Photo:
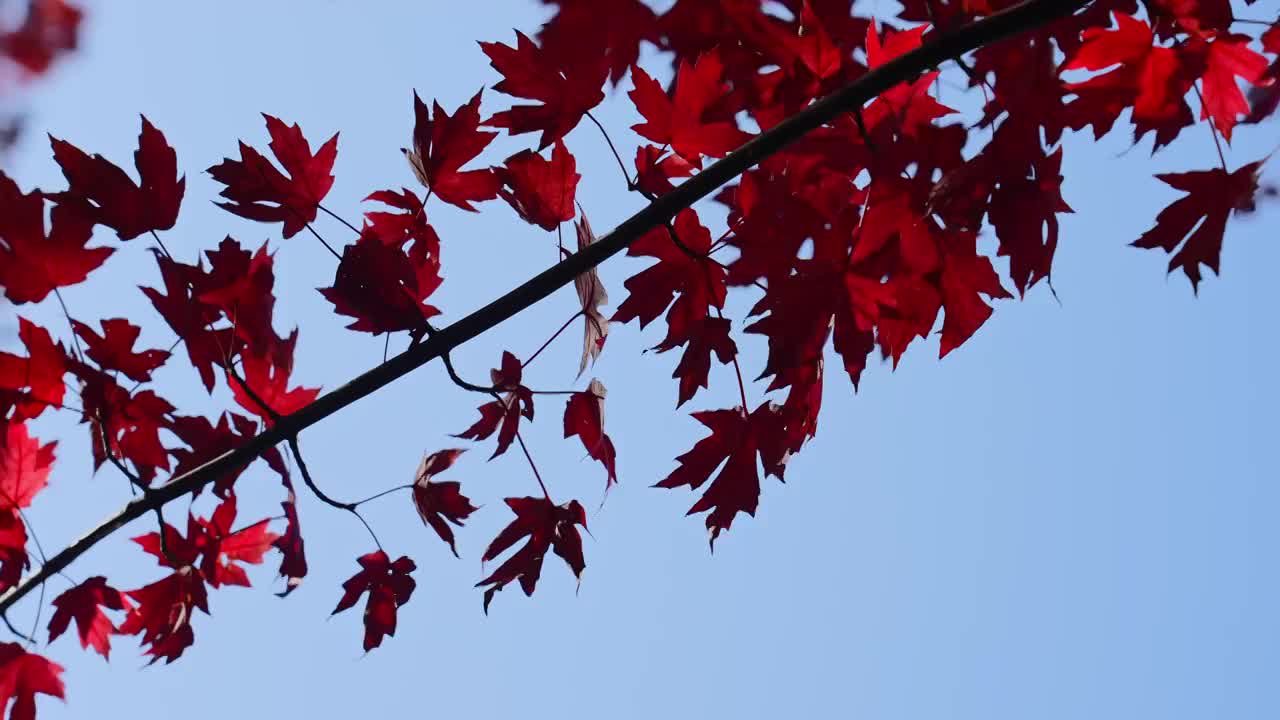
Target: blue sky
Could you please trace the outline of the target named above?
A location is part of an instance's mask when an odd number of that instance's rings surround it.
[[[702,433],[675,405],[674,355],[640,354],[660,336],[617,326],[594,373],[609,387],[607,429],[618,444],[620,484],[598,511],[604,476],[560,435],[559,401],[540,398],[530,444],[556,498],[580,497],[591,510],[582,588],[551,558],[534,598],[502,592],[486,618],[476,589],[482,547],[509,519],[500,498],[537,492],[518,452],[485,464],[482,448],[467,454],[450,473],[483,508],[460,534],[458,561],[419,520],[403,494],[366,508],[389,551],[416,559],[418,591],[401,613],[398,635],[365,656],[358,610],[327,619],[359,555],[373,548],[356,521],[305,496],[300,500],[312,574],[288,600],[275,599],[274,558],[251,574],[257,587],[216,591],[210,616],[196,618],[197,643],[173,666],[144,668],[132,638],[118,638],[109,665],[65,637],[43,651],[67,667],[68,703],[41,700],[41,718],[432,716],[436,717],[679,718],[1272,718],[1280,714],[1280,585],[1276,582],[1277,406],[1275,288],[1277,207],[1230,225],[1219,278],[1208,278],[1196,299],[1184,277],[1165,277],[1165,255],[1127,247],[1177,194],[1149,177],[1154,172],[1209,168],[1217,162],[1207,130],[1199,128],[1151,161],[1147,144],[1128,152],[1124,137],[1068,139],[1064,194],[1078,214],[1066,217],[1054,278],[1060,303],[1040,286],[1023,302],[1005,302],[971,342],[939,363],[936,339],[912,349],[897,369],[871,367],[856,397],[843,377],[830,373],[818,438],[791,463],[786,486],[768,480],[757,519],[741,518],[708,555],[702,518],[684,518],[691,494],[650,489]],[[59,187],[43,129],[127,166],[142,111],[169,136],[189,181],[182,221],[164,242],[188,260],[229,233],[250,246],[270,239],[276,254],[278,328],[302,327],[296,378],[331,388],[380,360],[383,340],[348,332],[314,288],[330,284],[333,259],[306,234],[281,242],[276,228],[237,219],[211,205],[218,187],[201,171],[235,150],[237,139],[265,146],[260,111],[298,122],[315,142],[341,130],[336,184],[326,204],[354,220],[370,190],[415,185],[399,151],[411,131],[413,89],[451,109],[496,79],[475,40],[511,41],[513,28],[535,31],[545,11],[531,0],[452,3],[229,2],[216,3],[90,2],[83,48],[28,97],[33,116],[9,169],[24,186]],[[477,405],[431,365],[301,436],[308,463],[330,494],[355,499],[410,480],[421,453],[454,445]],[[434,300],[454,320],[555,261],[554,240],[495,202],[476,215],[433,204],[431,219],[443,239],[445,284]],[[107,469],[91,477],[86,431],[66,418],[40,420],[37,435],[61,441],[53,482],[29,513],[46,548],[64,546],[126,499],[125,482]],[[65,297],[78,318],[125,316],[145,326],[144,341],[166,348],[173,337],[134,286],[158,279],[140,239]],[[527,355],[575,309],[568,289],[458,351],[458,367],[482,378],[504,349]],[[635,210],[595,129],[584,124],[567,139],[584,177],[578,197],[599,232]],[[103,572],[119,587],[138,587],[159,574],[125,538],[154,529],[141,521],[70,568],[76,579]],[[178,363],[159,376],[164,393],[184,409],[214,411],[228,400],[208,397]],[[539,387],[566,386],[577,372],[576,335],[554,345],[532,374]],[[1240,129],[1229,157],[1234,168],[1274,149],[1275,125]],[[260,516],[275,513],[279,485],[259,471],[241,481],[242,505]],[[633,111],[619,91],[599,114],[618,142],[633,149]],[[692,409],[734,405],[731,371],[720,367]],[[620,283],[644,264],[620,258],[600,271],[616,303],[626,296]],[[528,143],[502,137],[485,157],[496,161]],[[742,340],[748,369],[761,366],[761,344]],[[54,307],[39,307],[30,316],[60,331]],[[317,226],[333,242],[347,239],[338,223]],[[1250,15],[1269,17],[1277,3],[1260,2]],[[506,101],[486,91],[489,112]],[[31,623],[30,603],[14,619]]]

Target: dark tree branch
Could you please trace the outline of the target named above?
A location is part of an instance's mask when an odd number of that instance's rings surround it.
[[[651,230],[657,228],[753,166],[845,112],[854,111],[900,83],[907,82],[949,60],[1012,35],[1044,26],[1089,4],[1091,0],[1030,0],[961,28],[936,33],[936,39],[877,68],[761,134],[633,215],[604,237],[420,343],[312,402],[237,448],[177,477],[131,502],[64,549],[0,597],[0,615],[106,537],[157,507],[202,488],[233,468],[244,467],[271,448],[399,378],[506,321],[624,249]]]

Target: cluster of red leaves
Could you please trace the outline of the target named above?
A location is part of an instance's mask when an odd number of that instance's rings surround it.
[[[711,385],[713,365],[732,366],[741,405],[692,413],[708,431],[656,486],[700,491],[688,513],[704,513],[712,545],[740,513],[757,512],[762,474],[782,479],[789,459],[816,433],[829,346],[855,387],[874,353],[896,364],[913,343],[937,334],[941,356],[971,340],[991,315],[993,301],[1024,294],[1051,276],[1062,214],[1073,212],[1062,193],[1065,131],[1109,133],[1127,113],[1135,144],[1150,134],[1158,151],[1198,124],[1227,147],[1239,125],[1266,121],[1280,106],[1280,24],[1245,36],[1228,0],[1098,0],[1071,17],[980,49],[965,62],[967,81],[983,101],[976,124],[937,99],[941,71],[926,72],[768,157],[715,197],[721,207],[688,208],[630,245],[627,253],[653,262],[624,283],[628,296],[607,316],[608,294],[594,269],[575,278],[576,312],[547,344],[581,317],[584,335],[577,377],[602,354],[611,322],[666,323],[657,352],[676,351],[677,408]],[[857,18],[853,0],[677,0],[658,13],[639,0],[543,0],[556,10],[534,40],[517,31],[515,44],[480,43],[499,79],[493,89],[518,101],[486,117],[480,92],[451,112],[414,94],[406,164],[425,192],[380,190],[338,258],[332,285],[318,289],[353,331],[408,334],[415,344],[434,332],[432,297],[442,285],[441,239],[427,217],[432,197],[466,211],[501,198],[527,224],[555,233],[574,218],[579,252],[598,241],[577,201],[579,174],[569,135],[629,75],[639,144],[625,187],[653,199],[826,94],[955,28],[1010,7],[1015,0],[905,0],[895,18]],[[95,227],[108,228],[122,242],[150,236],[160,278],[143,292],[185,348],[186,358],[212,394],[220,376],[245,415],[183,416],[151,386],[173,352],[141,344],[144,329],[123,318],[75,321],[69,347],[32,322],[18,319],[24,354],[0,353],[0,592],[14,586],[29,565],[24,509],[47,483],[55,446],[31,438],[26,422],[64,403],[66,376],[74,378],[96,468],[110,462],[142,488],[196,469],[313,402],[320,390],[297,386],[292,376],[299,334],[275,329],[275,254],[228,237],[189,264],[170,255],[157,233],[175,227],[187,187],[175,153],[160,130],[143,117],[132,176],[108,159],[51,137],[66,189],[25,192],[0,173],[0,287],[14,304],[40,303],[101,267],[118,247],[91,245]],[[193,642],[192,615],[208,609],[208,588],[250,584],[244,568],[278,549],[288,595],[308,572],[293,483],[280,453],[272,448],[261,457],[283,482],[283,533],[271,532],[268,519],[235,529],[237,468],[214,482],[215,509],[207,519],[189,513],[185,535],[167,524],[135,541],[170,573],[145,587],[121,593],[97,575],[55,598],[50,641],[75,624],[82,645],[108,656],[113,633],[140,635],[149,657],[172,662]],[[487,545],[482,562],[505,559],[479,582],[486,613],[495,593],[513,582],[532,595],[549,549],[581,578],[586,514],[579,501],[555,502],[519,432],[535,415],[527,374],[541,349],[523,361],[506,351],[486,387],[455,382],[488,398],[462,439],[497,442],[491,460],[518,441],[543,494],[504,499],[516,517]],[[266,115],[270,156],[241,141],[238,157],[208,168],[230,213],[279,228],[285,240],[314,226],[334,181],[337,134],[314,149],[299,126]],[[1133,245],[1165,251],[1198,289],[1203,265],[1217,272],[1229,218],[1255,207],[1263,160],[1231,168],[1223,165],[1156,176],[1181,193]],[[359,557],[334,614],[364,601],[364,648],[378,647],[416,588],[414,561],[379,550]],[[458,555],[455,532],[478,510],[456,481],[437,480],[464,452],[449,448],[424,457],[408,490],[420,518]],[[0,53],[36,73],[74,44],[79,12],[59,0],[33,0],[25,25],[0,32]],[[593,378],[584,390],[567,390],[562,429],[605,469],[607,491],[617,480],[617,451],[604,425],[605,386]],[[62,695],[59,666],[7,643],[0,646],[0,700],[14,699],[13,717],[32,717],[34,693]],[[751,296],[740,327],[768,347],[757,388],[746,383],[728,309],[730,290]],[[539,133],[538,144],[491,165],[481,157],[498,134]],[[673,71],[665,84],[637,64],[645,44],[670,54]],[[979,238],[990,235],[994,253],[979,252]]]

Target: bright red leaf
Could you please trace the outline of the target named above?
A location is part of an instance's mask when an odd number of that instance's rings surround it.
[[[0,286],[9,300],[16,304],[41,301],[55,290],[82,282],[115,251],[110,248],[87,248],[92,234],[92,223],[78,211],[68,206],[56,205],[50,216],[49,232],[45,231],[44,196],[38,191],[24,194],[9,177],[0,172],[0,220]]]
[[[7,418],[16,422],[37,417],[47,408],[61,406],[65,392],[64,377],[67,366],[66,357],[61,345],[55,345],[48,331],[19,316],[19,337],[27,349],[27,357],[22,357],[0,351],[0,418]]]
[[[516,437],[520,416],[532,421],[534,414],[533,396],[529,388],[522,385],[522,364],[511,352],[504,351],[500,368],[491,371],[492,385],[502,394],[500,398],[479,407],[481,418],[464,432],[455,436],[463,439],[483,440],[498,432],[497,446],[490,460],[504,453]]]
[[[525,150],[507,159],[503,168],[497,170],[504,187],[499,193],[525,221],[553,232],[561,222],[574,218],[576,187],[581,176],[577,173],[575,159],[562,142],[556,141],[550,160],[546,160],[540,154]]]
[[[670,99],[660,84],[637,66],[631,70],[635,87],[629,94],[645,121],[632,127],[636,132],[658,144],[669,145],[689,162],[698,165],[702,156],[722,157],[743,144],[750,136],[737,128],[731,117],[713,112],[715,106],[729,90],[722,82],[724,67],[717,52],[712,51],[699,57],[695,63],[681,62],[676,78],[674,94]]]
[[[243,408],[261,418],[269,425],[274,423],[276,416],[289,415],[309,404],[319,396],[320,388],[288,387],[293,367],[294,352],[298,335],[296,331],[275,350],[265,355],[245,354],[242,358],[241,377],[248,389],[231,379],[231,386],[235,400]]]
[[[110,654],[110,637],[117,629],[103,609],[129,611],[133,605],[124,594],[106,584],[106,577],[94,576],[64,592],[52,601],[55,611],[48,625],[50,644],[66,630],[74,619],[82,648],[92,648],[106,659]]]
[[[41,445],[39,441],[30,435],[25,423],[0,421],[0,509],[10,510],[29,507],[35,496],[48,485],[48,476],[55,458],[56,441]]]
[[[481,92],[477,94],[451,117],[434,101],[431,112],[414,92],[415,121],[412,149],[402,149],[416,177],[430,193],[444,201],[466,210],[476,210],[470,203],[497,198],[499,182],[492,169],[464,171],[460,169],[486,148],[498,133],[479,131]]]
[[[9,720],[36,720],[35,695],[42,694],[64,699],[64,686],[61,676],[64,668],[40,655],[28,652],[16,643],[0,643],[0,713],[9,706]]]

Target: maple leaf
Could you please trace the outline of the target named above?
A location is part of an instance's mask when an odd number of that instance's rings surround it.
[[[658,144],[667,145],[696,167],[702,156],[722,157],[743,144],[750,136],[737,128],[730,117],[721,117],[713,112],[713,107],[728,91],[721,79],[725,68],[717,51],[701,55],[693,64],[682,61],[676,76],[674,94],[669,98],[659,83],[637,66],[632,68],[632,77],[635,87],[629,94],[639,113],[645,118],[645,122],[634,125],[632,129],[642,136]]]
[[[680,466],[654,487],[664,488],[689,487],[696,491],[721,467],[719,472],[687,514],[710,511],[706,521],[712,549],[719,534],[730,527],[735,516],[741,511],[754,516],[758,504],[760,489],[757,454],[764,460],[766,473],[781,478],[787,454],[780,450],[783,429],[775,406],[765,402],[750,415],[742,408],[696,412],[691,416],[710,430],[711,434],[694,445],[690,451],[676,458]]]
[[[526,596],[531,596],[535,590],[546,552],[550,549],[566,563],[579,581],[585,566],[581,537],[575,525],[586,527],[585,511],[576,499],[563,505],[556,505],[547,497],[505,498],[506,503],[517,517],[496,536],[486,549],[481,561],[487,562],[497,558],[522,539],[527,538],[527,542],[489,575],[478,583],[476,587],[490,586],[484,591],[483,604],[486,615],[494,594],[517,579]]]
[[[55,459],[56,441],[41,445],[38,440],[30,435],[25,423],[0,421],[0,493],[0,509],[11,510],[29,507],[34,497],[47,486],[51,467]]]
[[[356,318],[347,329],[378,334],[409,330],[416,338],[425,333],[427,320],[441,312],[425,301],[441,284],[438,256],[425,253],[425,246],[419,243],[409,252],[369,235],[364,235],[355,243],[345,247],[331,287],[320,288],[319,292],[333,304],[336,313]]]
[[[562,66],[555,55],[542,49],[522,33],[516,31],[517,43],[515,48],[498,43],[480,42],[481,49],[489,57],[492,67],[504,76],[493,88],[497,91],[511,96],[538,101],[539,105],[518,105],[494,115],[486,124],[492,127],[506,128],[513,135],[541,130],[539,150],[562,138],[577,125],[586,114],[604,99],[603,86],[609,70],[603,61],[587,66]]]
[[[545,52],[552,56],[560,67],[569,68],[594,67],[603,62],[608,67],[610,80],[616,85],[629,67],[637,61],[641,42],[653,34],[656,17],[653,11],[639,0],[612,0],[604,10],[599,0],[542,0],[547,4],[558,5],[557,13],[542,26],[537,39]]]
[[[289,126],[277,118],[263,114],[271,138],[270,149],[288,175],[282,173],[263,155],[243,142],[239,144],[241,160],[227,159],[207,170],[215,180],[227,186],[220,194],[229,201],[217,204],[233,214],[260,222],[283,222],[283,236],[287,239],[298,233],[315,219],[319,206],[333,184],[332,168],[336,158],[338,137],[337,132],[313,154],[298,124]]]
[[[1181,268],[1197,291],[1201,276],[1200,265],[1206,266],[1217,274],[1223,238],[1230,215],[1234,212],[1250,212],[1254,206],[1254,196],[1258,188],[1258,174],[1264,160],[1240,167],[1231,174],[1220,168],[1210,170],[1156,175],[1157,179],[1187,195],[1164,208],[1157,216],[1156,224],[1132,244],[1137,247],[1148,249],[1161,248],[1172,255],[1168,269]]]
[[[287,491],[287,498],[281,503],[286,523],[285,532],[274,541],[273,546],[281,552],[282,558],[278,574],[286,579],[286,587],[278,596],[285,597],[298,587],[308,572],[304,540],[301,533],[300,522],[296,505],[296,494],[287,472],[281,472],[282,481]]]
[[[730,335],[731,324],[728,319],[708,316],[702,320],[701,326],[697,331],[690,333],[688,344],[672,376],[679,379],[677,408],[682,405],[694,396],[698,387],[707,388],[712,353],[722,365],[730,363],[737,354],[737,347]]]
[[[670,179],[690,177],[695,167],[677,153],[666,154],[665,149],[650,145],[646,145],[637,149],[635,162],[636,170],[636,187],[657,197],[674,189]]]
[[[944,253],[940,283],[941,299],[945,312],[939,357],[943,357],[970,338],[991,315],[992,309],[978,295],[983,294],[991,298],[1007,298],[1012,297],[1002,286],[989,258],[976,254],[976,235],[969,233],[959,233],[950,240]]]
[[[25,524],[16,508],[0,510],[0,593],[18,584],[24,572],[31,564],[26,550],[27,536]]]
[[[24,318],[19,317],[19,337],[27,349],[27,358],[0,351],[0,419],[8,416],[13,422],[38,417],[47,407],[60,407],[66,390],[63,381],[66,370],[66,357],[61,345],[55,345],[48,331]]]
[[[989,218],[1001,243],[997,255],[1010,257],[1010,274],[1020,293],[1025,294],[1027,288],[1049,275],[1058,240],[1059,228],[1056,214],[1074,212],[1061,196],[1061,177],[1062,147],[1052,154],[1038,158],[1031,166],[1033,177],[1001,175],[998,188],[991,195],[988,210]]]
[[[205,251],[211,267],[207,273],[197,272],[192,278],[198,289],[196,300],[218,311],[232,324],[236,336],[246,343],[252,353],[263,354],[277,345],[278,341],[272,322],[275,299],[273,292],[274,279],[273,258],[267,251],[266,241],[255,253],[242,248],[238,241],[227,235],[219,244],[216,250]],[[229,361],[228,350],[223,348],[221,366]]]
[[[204,557],[201,571],[210,584],[216,588],[224,584],[248,587],[250,582],[243,567],[236,563],[261,564],[267,551],[272,548],[279,535],[269,531],[269,520],[265,519],[239,529],[234,529],[234,523],[237,516],[237,498],[231,492],[216,509],[208,520],[197,519],[201,529],[197,546]]]
[[[84,414],[81,421],[89,424],[92,443],[91,449],[96,469],[110,456],[134,462],[143,481],[150,481],[158,468],[169,469],[168,455],[159,438],[159,430],[167,424],[166,417],[176,409],[171,404],[151,390],[134,393],[124,388],[102,371],[74,360],[69,367],[81,383],[81,405]]]
[[[1201,77],[1203,99],[1201,119],[1209,118],[1229,143],[1238,117],[1250,114],[1250,107],[1236,80],[1237,76],[1252,84],[1262,85],[1275,80],[1264,77],[1268,64],[1265,57],[1248,47],[1252,39],[1243,35],[1220,35],[1213,38],[1208,45],[1204,73]]]
[[[119,628],[119,633],[125,635],[142,635],[141,642],[150,647],[145,654],[152,656],[149,665],[162,658],[169,664],[178,658],[195,640],[190,618],[196,608],[208,615],[208,597],[203,575],[193,567],[185,566],[162,579],[125,594],[138,605],[131,609]]]
[[[414,92],[415,124],[411,149],[401,148],[416,177],[430,193],[444,201],[466,210],[475,211],[472,202],[491,200],[498,196],[499,182],[492,169],[461,171],[462,167],[473,159],[490,144],[497,133],[479,131],[481,91],[450,117],[434,100],[431,112]]]
[[[491,370],[491,382],[498,391],[504,393],[500,398],[479,407],[481,418],[469,428],[455,437],[473,440],[483,440],[498,432],[497,446],[490,460],[504,453],[516,437],[520,416],[532,421],[534,414],[533,396],[531,390],[522,384],[522,364],[511,352],[504,351],[500,368]]]
[[[464,449],[446,449],[424,456],[418,468],[413,487],[413,501],[421,519],[435,531],[449,546],[454,555],[458,557],[453,530],[445,520],[461,527],[466,518],[477,509],[460,491],[460,483],[433,481],[436,475],[451,467]]]
[[[110,248],[87,248],[92,235],[92,223],[75,210],[66,206],[55,206],[50,216],[49,232],[46,236],[44,216],[44,196],[38,191],[24,194],[8,176],[0,172],[0,207],[6,209],[0,215],[0,284],[9,300],[16,304],[41,301],[54,290],[82,282],[115,251]]]
[[[110,637],[117,629],[103,610],[127,611],[132,609],[132,604],[124,594],[108,585],[105,576],[94,576],[64,592],[52,601],[55,611],[48,625],[49,643],[62,635],[74,619],[82,648],[92,648],[109,660],[110,653]]]
[[[565,438],[577,435],[581,440],[589,456],[603,465],[607,472],[606,491],[617,482],[616,467],[616,452],[610,437],[603,431],[604,419],[604,404],[607,393],[605,386],[597,379],[592,379],[587,391],[572,393],[566,404],[563,421]]]
[[[689,338],[692,331],[707,316],[709,308],[723,308],[726,292],[724,267],[704,260],[712,245],[710,233],[700,222],[695,211],[686,208],[675,217],[674,232],[684,247],[677,245],[667,227],[655,228],[628,247],[628,256],[645,256],[657,258],[660,262],[626,280],[624,285],[630,294],[617,308],[611,320],[624,323],[637,318],[642,328],[670,306],[667,316],[668,334],[658,348],[671,348],[682,344]]]
[[[147,232],[170,229],[176,224],[185,189],[185,176],[179,178],[175,152],[168,144],[163,134],[143,116],[137,151],[134,156],[140,182],[135,184],[123,170],[100,155],[90,156],[69,143],[50,136],[55,158],[70,186],[66,192],[51,196],[55,202],[76,204],[84,217],[116,230],[121,240],[129,240]]]
[[[556,141],[549,161],[537,153],[525,150],[507,159],[503,167],[496,171],[504,186],[500,194],[524,220],[553,232],[561,223],[574,217],[576,187],[581,176],[576,171],[576,161],[561,141]]]
[[[142,330],[122,317],[99,321],[104,333],[100,336],[89,326],[78,321],[72,321],[74,331],[85,344],[85,353],[103,369],[117,371],[138,383],[150,381],[152,372],[163,364],[170,357],[168,352],[155,349],[134,353],[133,348]]]
[[[609,320],[599,311],[599,306],[608,303],[608,296],[599,278],[597,268],[593,268],[574,277],[575,288],[581,305],[581,313],[584,318],[584,337],[582,354],[578,376],[585,370],[589,360],[593,362],[601,353],[609,332]],[[576,223],[576,230],[579,253],[595,243],[597,239],[584,213],[581,213],[581,220]]]
[[[251,438],[257,429],[257,423],[241,415],[233,413],[221,413],[216,426],[203,416],[174,416],[168,427],[188,448],[171,448],[170,452],[177,462],[172,473],[174,477],[179,477],[238,447]],[[225,496],[246,468],[240,468],[221,475],[214,481],[213,493],[220,498]]]
[[[274,424],[276,417],[289,415],[309,404],[319,396],[320,388],[296,387],[288,390],[298,334],[296,330],[273,351],[264,355],[246,354],[242,356],[242,378],[244,385],[237,381],[230,383],[234,398],[240,406],[261,418],[268,425]]]
[[[64,668],[40,655],[28,652],[16,643],[0,643],[0,714],[12,700],[9,720],[36,720],[35,695],[42,694],[64,699],[64,686],[61,676]]]
[[[240,345],[234,328],[212,329],[211,325],[220,319],[223,310],[197,299],[200,292],[196,285],[205,283],[205,271],[200,267],[177,262],[157,252],[155,257],[161,273],[165,294],[154,288],[144,287],[140,288],[186,347],[189,360],[198,372],[206,389],[212,392],[216,379],[215,369],[225,367],[238,352]]]
[[[332,614],[336,614],[352,607],[363,593],[369,592],[363,617],[365,626],[364,647],[366,652],[380,645],[385,635],[395,635],[398,608],[408,602],[416,586],[416,582],[409,574],[417,568],[410,558],[402,556],[392,563],[381,549],[362,556],[357,559],[362,569],[343,584],[344,593]]]

